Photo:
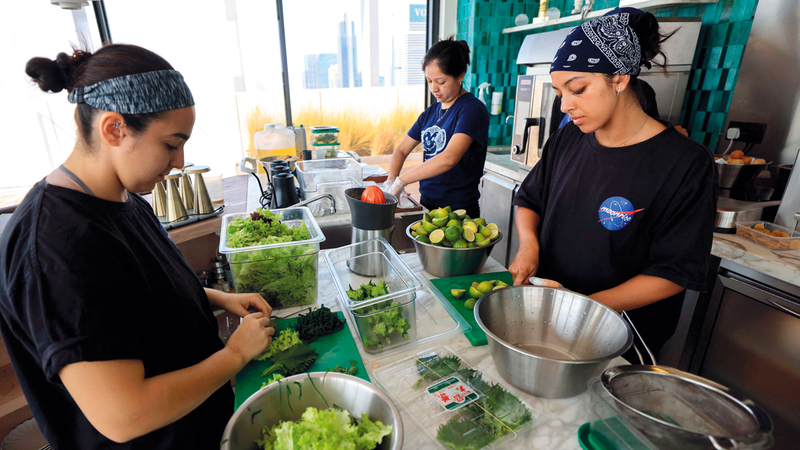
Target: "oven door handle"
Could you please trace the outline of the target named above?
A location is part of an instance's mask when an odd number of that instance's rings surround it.
[[[539,117],[539,123],[538,146],[538,157],[541,158],[543,150],[544,131],[546,128],[546,119],[543,117]]]
[[[527,150],[527,145],[530,126],[531,127],[540,125],[540,121],[543,122],[543,118],[532,118],[528,117],[530,118],[525,118],[525,122],[523,134],[522,141],[521,145],[523,149],[521,153]]]
[[[770,304],[787,313],[795,317],[800,318],[800,314],[797,313],[788,308],[777,303],[768,298],[765,299],[770,303]]]

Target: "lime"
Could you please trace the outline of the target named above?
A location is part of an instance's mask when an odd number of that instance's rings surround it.
[[[476,224],[485,226],[487,222],[486,221],[484,218],[476,218],[475,221]]]
[[[445,238],[449,241],[453,243],[457,241],[461,238],[461,234],[456,226],[450,226],[446,229],[445,234]]]
[[[466,290],[462,289],[451,289],[451,295],[457,299],[459,299],[463,297],[466,292]]]
[[[474,287],[472,285],[469,289],[469,293],[470,297],[475,298],[480,298],[483,294],[478,290]]]
[[[474,233],[477,233],[478,231],[478,226],[473,222],[468,222],[463,224],[464,230],[469,229]]]
[[[449,215],[449,218],[452,220],[458,220],[458,218],[457,214],[451,212]]]
[[[458,221],[452,219],[447,222],[446,226],[451,227],[456,226],[454,227],[458,227],[462,224]]]
[[[466,228],[465,226],[463,233],[463,237],[466,241],[471,243],[475,241],[475,232],[470,228]]]
[[[448,217],[445,217],[441,218],[434,218],[432,222],[432,224],[436,226],[437,227],[441,227],[446,225],[448,221]]]
[[[432,223],[428,222],[424,223],[423,222],[422,229],[424,229],[427,233],[425,234],[429,234],[438,228],[437,226]]]
[[[449,219],[449,212],[442,208],[439,208],[433,212],[433,217],[436,218],[445,218]]]
[[[475,248],[476,246],[476,244],[474,243],[468,243],[467,246],[467,248]]]
[[[485,226],[490,230],[498,230],[499,232],[499,228],[497,224],[493,223],[490,223]]]
[[[453,243],[453,247],[456,248],[460,249],[467,248],[467,242],[461,238]]]
[[[500,285],[496,286],[492,289],[495,290],[502,289],[506,287],[507,286],[498,286]]]
[[[509,285],[504,282],[500,280],[497,280],[495,284],[497,286],[503,287],[507,287]]]
[[[484,247],[490,244],[492,242],[488,239],[484,239],[484,240],[477,241],[476,244],[479,247]]]
[[[466,216],[466,210],[462,209],[459,209],[452,212],[457,215],[458,219],[461,220],[465,218]]]
[[[452,211],[451,207],[450,206],[446,206],[444,209],[446,210],[449,215]]]
[[[476,288],[476,290],[479,284],[478,282],[473,282],[471,286]]]
[[[417,228],[416,232],[418,235],[427,236],[429,235],[429,233],[425,227],[426,226],[424,226]]]
[[[478,228],[478,232],[479,232],[485,236],[487,236],[487,237],[491,235],[491,231],[483,225],[479,225]]]
[[[443,247],[452,248],[453,246],[453,245],[450,241],[446,240],[442,241],[441,245],[445,246]]]
[[[489,237],[491,241],[493,241],[497,239],[500,235],[498,230],[490,230],[490,235]]]
[[[431,243],[436,244],[441,244],[445,237],[445,233],[441,230],[437,229],[430,233],[430,236],[429,236]]]
[[[415,231],[421,226],[422,226],[422,222],[420,221],[415,223],[411,226],[411,229]]]
[[[416,240],[419,242],[424,243],[430,243],[428,236],[420,234],[421,235],[416,236]]]
[[[464,306],[466,309],[473,310],[477,300],[476,298],[470,298],[465,301]]]
[[[491,282],[487,281],[483,281],[477,286],[477,290],[482,293],[484,294],[489,292],[493,289],[494,285]]]
[[[412,231],[411,233],[412,237],[415,237],[419,234],[415,231]]]
[[[477,232],[476,234],[475,232],[475,242],[477,243],[478,241],[487,240],[489,238],[481,233]]]
[[[423,222],[431,222],[432,219],[430,214],[428,213],[424,213],[423,216]]]

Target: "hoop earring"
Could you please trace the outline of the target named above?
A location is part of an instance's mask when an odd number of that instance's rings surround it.
[[[617,90],[616,95],[619,96],[621,92],[621,86],[618,86]]]

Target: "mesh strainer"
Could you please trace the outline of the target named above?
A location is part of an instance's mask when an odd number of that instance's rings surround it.
[[[759,449],[772,447],[772,424],[767,414],[750,400],[743,397],[723,386],[706,379],[675,369],[663,366],[634,365],[610,368],[603,372],[600,379],[604,389],[615,401],[616,407],[629,423],[637,428],[659,448],[678,449]]]

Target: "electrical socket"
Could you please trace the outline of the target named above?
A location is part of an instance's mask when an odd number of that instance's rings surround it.
[[[739,128],[739,136],[733,140],[755,144],[760,144],[763,140],[767,124],[758,123],[742,122],[731,121],[728,126],[729,129],[734,128]]]

